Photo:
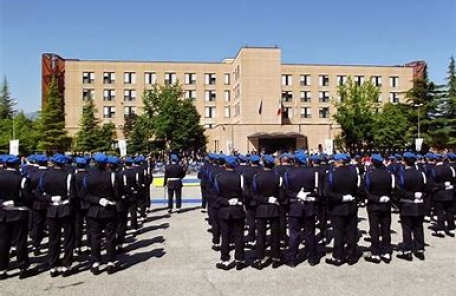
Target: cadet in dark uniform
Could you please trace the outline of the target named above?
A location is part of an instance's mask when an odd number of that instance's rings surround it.
[[[393,191],[396,187],[395,176],[383,166],[384,158],[377,154],[370,156],[374,168],[365,174],[365,183],[367,202],[367,209],[370,227],[371,247],[371,255],[364,258],[366,261],[379,264],[383,260],[388,264],[391,260],[391,201],[393,198]]]
[[[28,219],[29,215],[28,210],[25,206],[27,203],[25,191],[26,179],[21,177],[18,167],[20,160],[17,156],[8,155],[1,158],[7,168],[0,170],[0,280],[6,279],[9,262],[9,256],[13,241],[13,236],[15,241],[16,253],[18,266],[20,270],[19,278],[24,278],[30,275],[28,271],[29,263],[27,248],[27,239]]]
[[[222,172],[215,177],[215,189],[217,193],[217,202],[220,206],[218,213],[222,240],[221,245],[221,262],[216,264],[218,269],[228,270],[235,266],[239,270],[245,266],[244,259],[244,248],[243,235],[245,214],[243,208],[241,180],[241,176],[233,170],[237,165],[237,159],[233,156],[226,156],[225,163],[226,170]],[[235,259],[234,264],[230,263],[230,237],[233,236],[235,247]]]
[[[138,229],[137,214],[137,203],[138,185],[137,181],[138,177],[138,173],[132,168],[133,160],[131,157],[126,157],[124,161],[124,169],[119,172],[119,177],[123,185],[125,197],[125,202],[127,207],[127,211],[122,211],[120,216],[119,223],[117,230],[118,239],[117,242],[120,249],[122,251],[125,241],[125,237],[127,228],[128,214],[130,215],[130,225],[133,230],[133,236],[135,236]]]
[[[90,226],[86,217],[90,204],[84,200],[83,196],[84,192],[83,180],[89,173],[86,167],[88,164],[86,159],[78,156],[75,160],[76,164],[76,169],[74,174],[75,184],[75,194],[76,196],[74,204],[73,202],[73,207],[75,227],[75,237],[74,250],[76,255],[79,255],[82,251],[82,241],[84,226],[84,219],[86,223],[87,244],[90,248]]]
[[[315,203],[318,199],[319,177],[319,168],[306,168],[307,159],[305,154],[301,152],[295,155],[295,167],[287,171],[284,176],[284,183],[285,195],[289,203],[288,219],[290,234],[289,246],[287,256],[287,265],[291,267],[295,267],[299,260],[298,255],[299,246],[301,241],[301,233],[304,233],[306,256],[310,265],[314,266],[318,264],[319,260],[317,252],[317,245],[315,233],[316,215]]]
[[[32,249],[35,256],[39,256],[41,254],[40,247],[45,234],[46,222],[47,209],[49,206],[49,204],[45,202],[41,202],[34,196],[38,191],[39,179],[44,173],[48,171],[47,164],[48,160],[45,155],[35,155],[34,158],[35,162],[38,164],[38,168],[32,170],[28,170],[27,176],[28,182],[28,193],[33,204],[32,207],[32,220],[31,229]]]
[[[147,186],[148,182],[147,177],[147,171],[144,166],[145,160],[144,156],[140,155],[134,159],[134,168],[138,175],[138,189],[137,202],[139,210],[139,222],[144,222],[146,215],[146,209],[150,204],[150,200],[151,199],[147,200],[149,195],[147,193],[148,189],[150,192],[150,187]]]
[[[320,236],[319,241],[325,245],[327,240],[326,241],[327,232],[326,234],[328,217],[327,212],[327,198],[325,194],[323,185],[325,180],[326,173],[329,167],[326,162],[326,155],[323,154],[319,155],[314,155],[310,157],[311,164],[314,169],[318,171],[319,178],[318,183],[319,185],[317,189],[318,190],[317,197],[318,197],[315,203],[317,208],[317,212],[319,235]]]
[[[325,260],[328,264],[339,266],[346,262],[350,265],[354,264],[358,261],[359,257],[357,253],[357,230],[358,216],[357,199],[358,191],[361,185],[361,179],[355,170],[345,164],[348,158],[345,154],[340,153],[333,156],[334,164],[334,169],[328,171],[325,181],[325,191],[329,201],[329,212],[334,233],[334,245],[332,257]]]
[[[164,180],[164,186],[166,186],[168,190],[168,213],[172,213],[173,209],[173,202],[174,194],[176,197],[176,208],[178,213],[181,209],[182,201],[182,180],[186,174],[184,169],[182,165],[178,164],[179,160],[178,156],[174,154],[171,154],[170,159],[170,164],[165,167]]]
[[[107,164],[108,160],[107,156],[102,153],[95,153],[93,157],[96,166],[84,180],[84,186],[85,190],[84,199],[91,204],[86,217],[90,220],[91,234],[92,238],[91,243],[91,272],[95,275],[99,274],[99,268],[101,261],[101,240],[104,232],[106,239],[105,243],[108,260],[108,274],[113,274],[116,270],[116,238],[117,216],[117,210],[116,206],[119,199],[118,181],[115,174],[108,171]]]
[[[283,202],[279,206],[280,211],[279,215],[280,225],[280,236],[281,244],[284,248],[288,244],[287,231],[287,220],[288,204],[288,200],[284,198]],[[277,175],[283,179],[285,172],[292,168],[291,159],[292,159],[292,155],[288,153],[284,153],[280,155],[280,165],[274,167],[274,171]]]
[[[269,224],[271,233],[271,255],[273,263],[273,268],[277,268],[281,265],[280,252],[280,235],[279,206],[283,201],[283,195],[281,192],[282,179],[271,170],[274,166],[274,158],[269,155],[264,155],[263,160],[264,170],[255,174],[253,178],[253,198],[256,203],[255,217],[257,221],[256,259],[253,264],[253,268],[261,269],[267,265],[265,258],[267,225]]]
[[[396,255],[398,258],[410,261],[412,260],[412,243],[413,241],[416,248],[415,255],[419,260],[425,260],[424,251],[425,246],[423,225],[425,212],[424,201],[426,198],[427,186],[427,179],[425,173],[416,170],[415,166],[416,156],[410,152],[404,153],[405,169],[399,176],[397,182],[399,188],[400,218],[403,236],[402,251]],[[414,239],[412,242],[412,234]]]
[[[47,224],[49,232],[49,247],[48,262],[50,269],[50,274],[53,278],[61,273],[64,277],[71,275],[71,267],[73,260],[74,232],[71,207],[70,207],[75,198],[74,180],[72,174],[65,171],[65,165],[67,161],[66,157],[61,154],[55,154],[52,158],[53,167],[47,172],[42,175],[39,180],[38,190],[39,192],[36,196],[38,201],[48,203],[47,216]],[[62,230],[64,238],[63,243],[64,255],[62,260],[60,260]]]
[[[445,237],[445,222],[447,223],[449,236],[454,236],[455,225],[454,216],[454,192],[456,177],[455,169],[449,165],[443,163],[443,155],[436,154],[437,163],[433,169],[432,176],[431,191],[432,189],[434,203],[435,213],[437,217],[437,222],[434,228],[433,236],[441,237]]]
[[[207,192],[207,199],[208,211],[209,225],[211,226],[212,240],[212,249],[215,251],[220,251],[220,221],[218,217],[218,212],[220,208],[220,204],[217,202],[217,198],[218,194],[215,185],[215,178],[221,173],[225,170],[224,163],[225,165],[225,159],[213,153],[208,153],[209,161],[209,165],[207,168],[207,175],[208,181],[206,190]]]
[[[209,161],[209,157],[207,156],[203,158],[203,164],[200,168],[197,175],[197,178],[201,180],[200,183],[202,201],[201,206],[202,209],[201,212],[206,212],[207,202],[207,189],[208,179],[207,170]]]

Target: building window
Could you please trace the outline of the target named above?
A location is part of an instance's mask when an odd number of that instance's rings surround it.
[[[241,88],[240,84],[238,84],[234,87],[235,99],[236,99],[240,97],[240,86]]]
[[[83,77],[83,84],[93,84],[95,79],[95,75],[94,72],[83,72],[82,79]]]
[[[157,76],[155,72],[146,72],[144,75],[144,80],[146,85],[153,85],[157,83]]]
[[[300,112],[300,117],[303,118],[311,118],[311,107],[301,107]]]
[[[103,100],[106,101],[111,101],[115,99],[116,91],[113,89],[104,89],[103,92]]]
[[[394,103],[399,103],[399,93],[397,92],[390,92],[390,102],[396,104]]]
[[[124,84],[136,84],[136,73],[132,72],[125,72],[124,75]]]
[[[174,73],[168,72],[164,74],[164,84],[167,85],[171,85],[176,83],[177,82],[176,73]]]
[[[371,82],[377,87],[382,87],[382,77],[380,76],[372,76],[371,78]]]
[[[390,87],[393,87],[394,88],[398,87],[399,83],[399,77],[395,76],[391,76],[390,79]]]
[[[196,91],[194,90],[186,90],[185,93],[185,98],[189,100],[196,100]]]
[[[320,107],[319,110],[319,117],[322,118],[329,118],[330,114],[330,110],[329,107]]]
[[[224,85],[230,85],[230,74],[228,73],[224,73]]]
[[[115,107],[113,106],[104,106],[103,109],[103,118],[114,118],[115,116]]]
[[[319,82],[320,84],[318,85],[323,86],[329,86],[329,76],[327,75],[320,75],[319,78]]]
[[[96,92],[92,89],[83,89],[82,97],[83,101],[87,101],[91,99],[94,99],[95,93]]]
[[[233,74],[234,76],[235,81],[237,81],[240,77],[241,73],[240,72],[240,67],[241,66],[237,65]]]
[[[293,98],[293,95],[291,91],[283,91],[282,94],[282,101],[285,102],[291,102]]]
[[[282,118],[285,119],[292,118],[292,113],[293,115],[292,108],[293,107],[283,107],[282,110]]]
[[[185,84],[188,85],[195,85],[196,83],[196,73],[185,73]]]
[[[300,76],[300,86],[310,86],[311,84],[311,75],[307,74],[303,74],[301,75]]]
[[[208,85],[215,85],[216,83],[216,74],[214,73],[206,73],[205,76],[205,84]]]
[[[115,73],[113,72],[104,72],[103,77],[103,83],[106,84],[114,84],[115,82]]]
[[[132,106],[125,106],[124,109],[124,116],[129,116],[133,114],[136,114],[136,107]]]
[[[224,117],[226,118],[230,118],[230,112],[231,114],[230,109],[230,108],[229,106],[225,106],[224,109]]]
[[[338,85],[341,86],[345,84],[347,80],[347,76],[345,75],[338,75],[337,78]]]
[[[241,113],[241,107],[240,103],[236,103],[234,107],[234,116],[239,116]]]
[[[309,91],[301,91],[300,94],[300,101],[303,102],[310,102],[311,100],[311,92]]]
[[[355,78],[355,84],[359,86],[361,86],[364,82],[364,76],[360,75],[356,75]]]
[[[132,101],[136,100],[136,90],[133,90],[127,89],[125,90],[124,91],[124,101]]]
[[[215,107],[207,107],[206,105],[205,110],[205,118],[215,118]]]
[[[320,91],[319,94],[319,102],[324,103],[328,103],[329,101],[329,92],[325,91]]]
[[[211,90],[209,91],[205,91],[205,98],[206,102],[215,102],[216,100],[216,92]]]
[[[283,75],[282,76],[282,86],[291,86],[292,84],[292,75],[290,74],[285,74]]]
[[[224,93],[224,98],[225,102],[229,102],[231,98],[230,96],[230,92],[229,90],[225,90]]]

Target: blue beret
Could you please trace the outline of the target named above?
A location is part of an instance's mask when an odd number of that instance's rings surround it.
[[[75,161],[77,165],[78,164],[82,164],[85,165],[87,164],[87,160],[85,158],[81,157],[76,157]]]
[[[53,162],[57,164],[65,164],[67,163],[67,159],[63,154],[57,153],[53,155],[51,159],[52,161]]]
[[[416,155],[414,153],[410,152],[405,152],[403,155],[404,158],[409,159],[416,159]]]
[[[98,162],[99,163],[107,163],[108,161],[108,157],[103,153],[95,153],[93,156],[94,161]]]
[[[208,158],[213,160],[217,159],[217,155],[214,153],[208,153]]]
[[[11,155],[6,155],[6,157],[4,157],[4,162],[7,164],[17,164],[21,161],[20,160],[17,156]]]
[[[333,159],[334,161],[347,160],[347,156],[343,153],[338,153],[334,155],[333,154]]]
[[[384,159],[381,155],[377,154],[372,154],[371,159],[372,162],[379,163],[379,164],[383,163]]]
[[[48,161],[48,159],[45,155],[41,154],[38,154],[34,156],[35,161],[39,163],[43,163]]]
[[[320,155],[315,154],[311,156],[310,155],[309,159],[314,162],[319,163],[321,162],[321,160],[319,156]]]
[[[443,155],[438,153],[435,153],[434,155],[434,159],[438,160],[442,160],[443,159]]]
[[[421,154],[417,154],[417,159],[424,159],[424,156]]]
[[[307,160],[307,157],[305,153],[303,152],[299,152],[294,155],[295,162],[296,161],[301,164],[306,164]]]
[[[107,162],[110,164],[116,165],[120,164],[119,158],[115,156],[107,156]]]
[[[124,159],[124,163],[131,164],[134,162],[133,158],[131,157],[127,157]]]
[[[179,157],[175,154],[171,154],[170,157],[171,160],[174,161],[179,161]]]
[[[235,156],[229,155],[224,158],[226,164],[229,166],[234,168],[235,167],[238,165],[237,158]]]
[[[396,159],[401,159],[404,157],[399,153],[395,153],[395,155],[394,155]]]
[[[249,160],[248,159],[245,155],[240,154],[237,156],[238,158],[241,162],[245,163]]]
[[[263,162],[271,164],[274,164],[274,157],[271,155],[265,155],[263,158]]]
[[[36,155],[32,154],[31,156],[30,154],[27,158],[28,161],[33,162],[38,161],[36,159]]]
[[[260,156],[256,155],[251,155],[249,159],[250,162],[253,163],[257,163],[261,160]]]
[[[0,154],[0,163],[4,163],[5,161],[5,159],[6,155]]]
[[[452,152],[448,152],[450,153],[446,153],[448,154],[446,155],[448,159],[452,160],[456,160],[456,153]]]
[[[135,163],[141,163],[145,161],[145,157],[141,155],[137,156],[134,160]]]

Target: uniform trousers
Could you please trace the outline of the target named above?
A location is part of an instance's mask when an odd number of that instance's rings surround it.
[[[257,232],[256,249],[256,253],[257,259],[262,260],[265,258],[265,253],[267,241],[266,230],[269,222],[271,234],[270,239],[271,253],[271,257],[275,259],[280,259],[280,222],[279,217],[275,217],[263,218],[257,217]]]
[[[286,243],[287,243],[287,219],[288,205],[286,204],[280,204],[279,207],[279,226],[280,240]]]
[[[116,238],[117,236],[116,242],[117,246],[125,243],[125,240],[127,228],[128,214],[128,209],[125,210],[117,212],[117,221]]]
[[[172,189],[173,188],[168,188],[168,209],[171,210],[173,209],[173,204],[174,194],[176,198],[176,208],[179,209],[181,208],[182,202],[182,188]]]
[[[319,220],[318,229],[319,229],[321,238],[326,238],[326,233],[328,221],[327,208],[327,204],[323,203],[319,203],[321,204],[318,204],[318,222]]]
[[[345,216],[331,216],[331,222],[333,229],[334,235],[334,239],[333,258],[343,261],[348,258],[348,259],[355,258],[357,249],[357,227],[358,219],[357,214],[352,214]],[[345,249],[345,244],[347,246]]]
[[[32,210],[32,215],[31,232],[32,246],[35,248],[39,248],[43,239],[45,234],[46,222],[47,209],[42,209],[44,210]]]
[[[447,223],[448,229],[449,230],[455,230],[455,226],[454,213],[455,215],[454,204],[452,200],[450,201],[435,201],[435,213],[437,216],[437,221],[436,230],[438,231],[445,230],[445,222]]]
[[[90,229],[90,225],[89,221],[85,218],[88,210],[86,209],[77,209],[74,216],[75,220],[75,229],[74,227],[75,238],[74,247],[77,248],[81,248],[82,246],[82,240],[84,229],[84,219],[85,221],[85,227],[87,238],[87,245],[90,246],[91,236]]]
[[[305,246],[305,252],[307,257],[313,259],[317,259],[317,248],[315,232],[315,216],[311,216],[307,217],[304,216],[300,217],[288,217],[289,229],[290,233],[288,253],[287,260],[293,261],[297,258],[298,254],[299,247],[301,240],[301,235],[302,231],[304,232]]]
[[[247,229],[246,241],[250,242],[254,242],[256,237],[256,227],[255,210],[256,212],[255,206],[250,205],[246,205],[246,220],[248,231]]]
[[[74,233],[74,228],[73,224],[74,222],[71,216],[65,216],[67,217],[55,218],[47,218],[47,222],[49,233],[49,246],[48,263],[50,268],[58,267],[59,266],[70,267],[73,261]],[[60,247],[62,232],[63,229],[63,235],[64,237],[63,242],[64,256],[60,261],[61,246]]]
[[[377,256],[383,254],[391,253],[391,210],[387,211],[376,211],[368,212],[369,223],[370,227],[369,233],[371,238],[371,251],[372,255]],[[380,235],[382,239],[380,243]]]
[[[22,219],[22,220],[11,222],[0,222],[0,271],[6,271],[8,267],[10,256],[10,249],[13,244],[13,237],[16,238],[15,242],[18,265],[20,269],[24,269],[28,267],[29,263],[27,248],[27,239],[28,223],[28,219]]]
[[[143,218],[147,217],[146,216],[146,208],[148,207],[147,203],[149,203],[150,206],[150,201],[151,200],[147,201],[147,195],[145,191],[143,192],[138,193],[138,196],[137,205],[139,209],[139,216]]]
[[[138,228],[137,209],[137,200],[133,201],[130,201],[128,210],[130,217],[130,224],[131,228],[137,230]]]
[[[424,216],[401,216],[400,218],[401,222],[403,238],[403,251],[407,252],[412,251],[413,243],[415,243],[416,250],[424,251],[425,244],[424,241],[424,232],[423,228]],[[411,239],[413,234],[413,240]]]
[[[201,206],[204,210],[206,208],[207,204],[207,191],[205,187],[203,186],[201,186],[201,193],[202,201]]]
[[[220,220],[218,217],[218,213],[219,209],[210,205],[209,205],[208,209],[209,223],[211,227],[212,231],[212,243],[215,244],[220,244],[220,238],[221,234],[220,225]]]
[[[219,219],[221,235],[221,261],[230,261],[230,254],[229,256],[230,249],[230,237],[234,238],[235,250],[235,261],[244,261],[244,244],[243,240],[244,222],[244,218],[238,219],[228,218],[230,219]]]
[[[117,220],[116,216],[111,218],[87,218],[90,220],[92,237],[91,244],[91,257],[92,263],[101,263],[101,243],[103,235],[103,229],[106,237],[105,243],[105,247],[107,252],[108,262],[116,262],[116,234]]]

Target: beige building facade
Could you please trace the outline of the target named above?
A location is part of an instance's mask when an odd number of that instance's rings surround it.
[[[404,93],[412,87],[414,78],[419,74],[420,67],[425,63],[421,61],[395,66],[283,64],[281,60],[281,49],[274,47],[261,48],[251,47],[242,47],[234,58],[212,63],[186,62],[97,61],[65,59],[53,54],[43,54],[43,93],[46,86],[46,75],[55,75],[55,69],[59,70],[59,81],[65,85],[60,89],[65,101],[66,126],[69,133],[73,135],[77,132],[85,100],[92,97],[98,111],[97,117],[104,123],[111,122],[115,124],[119,140],[123,138],[122,130],[125,115],[142,112],[142,93],[156,84],[172,84],[177,82],[182,85],[185,94],[183,99],[191,100],[201,115],[201,123],[206,129],[208,151],[222,151],[227,153],[233,150],[244,152],[250,151],[286,149],[316,149],[328,139],[333,139],[339,132],[339,128],[332,118],[335,111],[332,101],[337,99],[337,87],[345,82],[348,77],[361,84],[365,81],[370,80],[379,87],[381,93],[379,99],[380,103],[404,101]]]

